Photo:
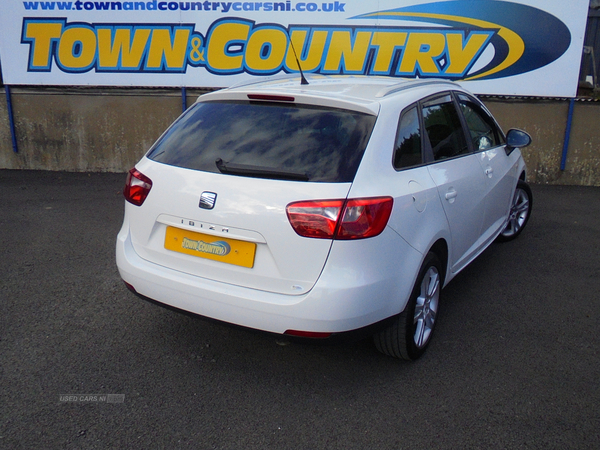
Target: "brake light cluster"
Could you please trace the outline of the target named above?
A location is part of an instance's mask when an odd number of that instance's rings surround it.
[[[152,181],[146,176],[140,172],[134,167],[128,173],[123,194],[126,200],[136,206],[142,206],[152,187]]]
[[[392,210],[393,202],[392,197],[376,197],[374,198],[303,201],[291,203],[287,206],[286,210],[290,223],[298,235],[305,237],[314,238],[344,240],[360,239],[372,237],[379,235],[387,224]]]

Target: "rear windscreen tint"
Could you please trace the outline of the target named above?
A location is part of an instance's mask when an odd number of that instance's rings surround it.
[[[321,182],[349,182],[353,180],[375,122],[375,116],[346,110],[291,104],[252,102],[205,102],[196,104],[183,114],[154,146],[147,155],[152,160],[170,165],[208,172],[219,172],[216,161],[221,160],[226,164],[259,167],[275,171],[279,170],[307,175],[308,181]]]

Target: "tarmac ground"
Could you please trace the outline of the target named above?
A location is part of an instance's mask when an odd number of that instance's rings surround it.
[[[142,301],[128,291],[119,278],[114,257],[115,240],[122,221],[124,174],[78,173],[0,170],[0,448],[145,448],[244,449],[597,449],[600,439],[600,188],[533,185],[534,211],[525,232],[515,241],[491,246],[443,290],[441,315],[433,342],[422,360],[409,364],[377,353],[370,339],[331,346],[295,344],[278,346],[275,337],[179,314]]]

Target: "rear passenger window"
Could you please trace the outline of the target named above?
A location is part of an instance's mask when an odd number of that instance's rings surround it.
[[[427,102],[423,106],[423,116],[424,126],[436,161],[457,156],[468,153],[469,150],[461,124],[460,118],[450,95],[446,95]]]
[[[396,169],[400,169],[418,165],[422,163],[421,134],[417,109],[416,107],[413,107],[402,115],[396,139],[396,143],[393,164]]]

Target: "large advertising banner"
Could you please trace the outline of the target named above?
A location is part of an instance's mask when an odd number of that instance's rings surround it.
[[[96,0],[3,0],[0,6],[0,57],[5,84],[52,85],[222,87],[267,76],[298,72],[300,66],[305,74],[334,74],[421,78],[443,78],[457,81],[479,94],[573,97],[576,93],[589,0],[583,0],[460,0],[438,1],[425,0],[267,1],[203,1],[171,0],[118,1]]]

